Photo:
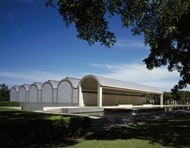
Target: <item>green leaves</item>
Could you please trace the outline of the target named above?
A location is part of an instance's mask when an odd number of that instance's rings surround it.
[[[130,27],[134,35],[138,35],[143,34],[145,39],[144,43],[149,45],[151,50],[149,55],[144,61],[146,64],[148,69],[152,69],[155,67],[159,67],[163,65],[168,65],[168,70],[170,71],[177,70],[180,74],[182,80],[179,81],[177,88],[182,88],[186,86],[186,84],[190,84],[190,73],[189,75],[190,67],[190,48],[190,1],[188,0],[119,0],[55,0],[47,0],[47,6],[55,7],[56,4],[58,10],[64,21],[66,26],[68,27],[72,24],[74,24],[78,32],[77,37],[88,42],[90,46],[97,42],[106,47],[112,47],[116,41],[116,37],[114,33],[109,30],[109,24],[108,19],[115,15],[119,16],[121,18],[122,26],[127,28]]]
[[[0,84],[0,101],[9,101],[10,97],[9,92],[10,92],[7,85],[3,84]]]

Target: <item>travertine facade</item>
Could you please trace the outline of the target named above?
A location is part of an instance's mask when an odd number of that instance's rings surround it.
[[[146,94],[155,94],[160,95],[160,104],[163,105],[163,96],[161,91],[157,88],[128,82],[111,79],[97,76],[93,75],[87,75],[80,79],[73,78],[67,77],[59,81],[49,80],[44,83],[38,83],[36,82],[30,85],[26,84],[19,86],[15,86],[11,88],[10,95],[10,101],[18,101],[23,103],[24,108],[37,108],[37,106],[43,107],[44,106],[96,106],[100,107],[105,106],[115,106],[129,104],[135,105],[139,105],[146,104]]]

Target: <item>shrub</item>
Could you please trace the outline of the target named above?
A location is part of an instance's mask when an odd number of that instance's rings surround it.
[[[53,115],[46,114],[29,112],[17,111],[4,111],[0,112],[0,132],[1,134],[0,139],[0,143],[1,147],[17,147],[22,148],[34,146],[35,147],[44,147],[53,145],[61,143],[64,143],[67,138],[75,137],[79,137],[85,134],[90,125],[90,118],[86,117],[79,117],[75,116],[59,118],[53,120],[48,118],[48,117]]]
[[[89,121],[91,121],[90,118],[86,117],[71,117],[69,124],[69,128],[68,126],[69,132],[69,136],[73,137],[80,136],[84,135],[89,127],[90,127],[91,122]]]

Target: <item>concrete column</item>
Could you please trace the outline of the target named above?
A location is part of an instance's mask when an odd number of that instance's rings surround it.
[[[163,106],[163,92],[160,96],[160,105]]]
[[[79,85],[78,88],[78,95],[79,103],[79,107],[83,107],[84,105],[83,97],[81,85]]]
[[[102,107],[102,88],[99,84],[97,90],[98,90],[97,99],[97,103],[98,107]]]

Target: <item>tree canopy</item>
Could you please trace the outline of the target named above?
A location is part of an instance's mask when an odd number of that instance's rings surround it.
[[[4,84],[0,84],[0,101],[9,101],[10,99],[10,92],[7,85]]]
[[[83,40],[85,40],[91,45],[96,42],[100,42],[103,46],[109,47],[113,46],[116,41],[116,37],[114,33],[109,30],[109,24],[108,19],[116,15],[120,17],[122,23],[122,27],[126,28],[130,27],[134,35],[144,35],[144,43],[150,47],[150,53],[147,58],[144,59],[145,65],[146,63],[148,69],[153,69],[155,67],[160,67],[166,65],[169,71],[177,70],[180,74],[181,78],[178,83],[173,90],[181,89],[187,86],[187,84],[190,84],[190,26],[190,0],[116,0],[61,0],[47,0],[47,6],[51,6],[57,8],[59,12],[62,16],[66,26],[69,26],[70,24],[74,24],[76,28],[78,33],[77,37]]]
[[[164,92],[163,97],[164,97],[164,101],[166,105],[177,104],[175,103],[180,104],[189,104],[190,100],[190,92],[188,91],[179,91],[176,93],[168,92]]]

